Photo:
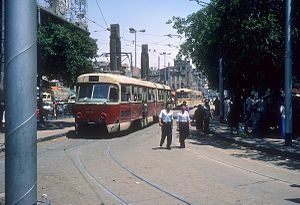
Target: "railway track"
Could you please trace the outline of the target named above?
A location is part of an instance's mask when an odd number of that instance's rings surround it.
[[[99,147],[104,148],[106,154],[111,161],[101,165],[110,167],[110,172],[109,174],[111,178],[118,179],[123,178],[130,179],[130,189],[134,190],[138,190],[138,194],[130,193],[132,194],[124,193],[129,191],[127,190],[122,190],[123,185],[119,183],[119,187],[110,183],[104,175],[105,170],[100,171],[91,165],[96,163],[89,162],[84,157],[86,150],[89,150],[85,146],[86,140],[84,140],[79,143],[74,145],[70,145],[64,149],[64,151],[74,163],[75,168],[88,180],[92,182],[98,189],[100,193],[104,193],[108,196],[114,201],[118,203],[123,205],[132,204],[138,204],[151,201],[147,196],[148,195],[154,196],[152,200],[165,200],[172,204],[193,204],[175,193],[173,193],[157,184],[154,183],[137,173],[131,168],[117,158],[111,146],[112,139],[104,141],[98,141],[93,144]],[[103,163],[100,159],[96,161],[100,164]],[[141,199],[141,195],[145,195],[145,199]],[[72,149],[73,154],[74,155],[70,154]],[[93,188],[90,184],[89,186]],[[135,186],[134,188],[131,186]]]

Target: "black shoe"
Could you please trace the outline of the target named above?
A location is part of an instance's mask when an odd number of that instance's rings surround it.
[[[171,150],[171,147],[166,147],[166,149]]]

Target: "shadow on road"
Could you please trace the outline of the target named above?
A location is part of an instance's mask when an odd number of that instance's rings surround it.
[[[300,198],[293,198],[291,199],[284,199],[287,201],[294,202],[292,203],[300,204]]]
[[[206,135],[197,133],[197,131],[196,130],[192,130],[190,134],[190,139],[194,140],[191,143],[195,145],[204,146],[210,146],[225,150],[234,149],[240,150],[240,152],[238,153],[233,153],[229,155],[240,158],[246,158],[250,159],[263,161],[267,162],[271,162],[276,165],[282,167],[292,170],[300,170],[300,160],[290,159],[288,159],[285,157],[252,149],[237,144],[222,140],[218,137],[217,137],[212,134]]]
[[[76,133],[75,131],[69,131],[66,136],[67,138],[74,139],[109,139],[121,137],[125,136],[133,132],[138,130],[140,128],[134,128],[134,127],[126,131],[124,131],[113,133],[107,133],[107,131],[106,130],[93,128],[85,130],[80,133]]]
[[[63,129],[67,127],[71,127],[75,126],[75,123],[73,122],[57,121],[46,121],[42,123],[40,121],[37,126],[37,130],[52,130]]]

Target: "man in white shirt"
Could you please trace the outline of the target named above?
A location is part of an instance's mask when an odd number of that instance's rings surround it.
[[[172,137],[173,119],[173,113],[171,109],[171,105],[168,101],[166,104],[166,109],[161,110],[159,117],[159,124],[162,128],[161,127],[162,131],[160,145],[161,148],[164,143],[165,139],[167,136],[167,144],[166,148],[169,149],[171,149]]]

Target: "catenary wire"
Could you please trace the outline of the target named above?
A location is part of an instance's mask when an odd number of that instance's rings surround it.
[[[107,27],[107,30],[109,28],[108,24],[104,16],[102,11],[98,2],[98,0],[96,0],[96,3],[98,8],[105,23]]]

